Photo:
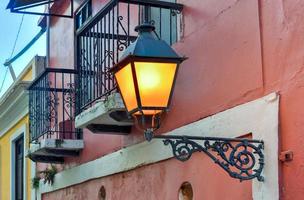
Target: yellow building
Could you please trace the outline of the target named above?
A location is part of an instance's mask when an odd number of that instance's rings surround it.
[[[31,82],[44,67],[45,61],[45,57],[35,56],[25,68],[6,92],[0,99],[0,200],[13,200],[18,199],[29,200],[35,198],[34,192],[31,188],[31,180],[35,175],[35,164],[29,159],[25,157],[29,146],[29,127],[28,104],[28,95],[27,88]]]

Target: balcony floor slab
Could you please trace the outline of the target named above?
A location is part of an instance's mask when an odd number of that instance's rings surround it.
[[[91,131],[95,133],[110,132],[118,134],[128,134],[130,131],[133,124],[133,119],[128,116],[126,112],[126,109],[124,105],[121,97],[118,93],[114,93],[107,98],[107,100],[102,100],[96,103],[92,106],[86,110],[85,110],[76,116],[75,123],[76,128],[87,128],[91,130]]]
[[[78,140],[46,139],[42,139],[39,143],[35,144],[31,144],[30,147],[29,151],[27,153],[27,157],[29,157],[32,161],[36,162],[53,163],[61,163],[63,162],[65,157],[73,157],[78,156],[80,151],[84,148],[84,141],[82,140]]]

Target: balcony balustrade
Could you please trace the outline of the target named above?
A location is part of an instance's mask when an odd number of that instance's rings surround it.
[[[75,70],[69,69],[48,68],[29,86],[29,115],[30,123],[29,127],[30,133],[30,139],[31,147],[29,155],[30,158],[35,161],[52,162],[63,162],[63,157],[78,155],[78,151],[83,148],[83,143],[81,139],[81,130],[75,128],[75,115],[76,111],[75,102],[76,95],[75,86],[75,80],[77,72]]]

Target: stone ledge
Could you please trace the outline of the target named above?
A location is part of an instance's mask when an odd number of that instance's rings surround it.
[[[75,127],[78,128],[86,128],[92,124],[96,125],[117,126],[122,126],[124,127],[133,125],[133,120],[127,116],[126,109],[124,105],[123,101],[119,93],[114,93],[107,98],[107,100],[105,100],[97,102],[91,107],[76,116],[75,121]]]
[[[56,163],[61,163],[64,161],[64,157],[73,157],[78,156],[80,151],[84,148],[84,141],[82,140],[70,140],[48,139],[43,139],[37,144],[31,144],[29,151],[28,151],[26,156],[28,157],[35,162]]]

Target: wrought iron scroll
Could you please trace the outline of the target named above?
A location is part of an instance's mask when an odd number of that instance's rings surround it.
[[[264,155],[263,153],[264,145],[263,141],[258,140],[242,139],[219,138],[213,137],[202,137],[180,136],[165,136],[161,135],[159,136],[155,136],[152,138],[163,139],[164,145],[170,145],[172,148],[172,152],[175,158],[181,161],[187,161],[191,157],[193,153],[198,152],[203,152],[209,157],[218,165],[222,168],[233,178],[239,179],[240,181],[249,180],[256,178],[260,182],[264,181],[264,177],[262,175],[264,164]]]
[[[78,139],[81,137],[80,130],[75,128],[74,124],[76,109],[75,103],[76,97],[75,76],[78,72],[76,70],[55,68],[48,68],[29,86],[29,107],[30,129],[30,142],[35,142],[42,138],[65,139]]]

